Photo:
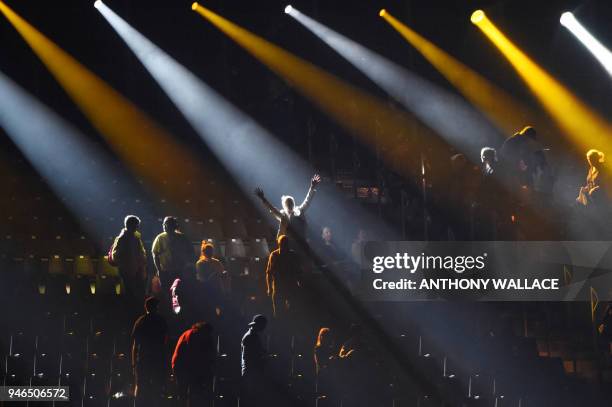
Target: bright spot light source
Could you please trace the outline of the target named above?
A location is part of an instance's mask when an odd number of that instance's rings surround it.
[[[386,9],[381,9],[379,13],[380,18],[381,17],[384,17],[385,16],[387,12]]]
[[[462,99],[440,88],[411,72],[403,68],[339,33],[320,23],[296,9],[292,16],[359,70],[405,107],[422,122],[448,142],[475,159],[482,146],[490,142],[490,137],[500,136],[494,127],[480,116],[475,110]],[[381,129],[392,134],[387,128],[390,124],[381,120]],[[449,123],[462,122],[461,129]],[[387,11],[383,18],[388,19],[390,15]],[[465,137],[467,127],[468,132],[472,137]]]
[[[287,5],[284,10],[285,13],[287,14],[291,13],[291,12],[293,9],[294,8],[290,5]]]
[[[566,12],[561,15],[560,22],[565,27],[587,48],[606,70],[612,76],[612,52],[588,31],[576,18],[571,12]]]
[[[102,5],[102,1],[100,0],[96,0],[94,3],[94,7],[97,8],[98,8]]]
[[[199,6],[198,2],[193,2],[191,7],[193,11],[197,10],[197,9]]]
[[[560,23],[565,26],[567,26],[570,22],[575,21],[575,17],[574,17],[573,13],[569,12],[565,12],[561,15],[560,19]]]
[[[477,10],[473,12],[471,16],[471,22],[474,24],[478,24],[485,18],[485,14],[483,10]]]
[[[506,134],[512,134],[515,130],[516,124],[526,121],[535,124],[535,128],[546,129],[547,125],[538,116],[533,114],[531,110],[519,103],[504,91],[493,84],[473,70],[403,23],[398,20],[388,12],[382,17],[414,47],[456,87],[473,105],[477,107],[485,114]]]
[[[586,151],[590,148],[600,148],[606,150],[610,148],[609,135],[612,131],[612,124],[588,107],[585,103],[570,92],[566,87],[538,65],[516,45],[488,19],[484,19],[486,23],[477,24],[478,27],[508,60],[532,92],[563,131],[575,145]],[[610,165],[605,170],[611,170]]]

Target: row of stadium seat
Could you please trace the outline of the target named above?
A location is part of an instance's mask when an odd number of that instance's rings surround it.
[[[259,218],[250,219],[234,218],[219,219],[210,217],[205,219],[179,218],[181,231],[194,240],[200,240],[209,239],[222,240],[234,238],[267,238],[273,235],[273,229],[269,223]],[[85,235],[73,225],[63,220],[45,221],[35,217],[24,219],[20,223],[9,220],[0,224],[0,238],[7,241],[52,240],[57,240],[75,238],[80,238]],[[103,229],[100,233],[113,237],[119,233],[123,225],[123,219],[110,218],[99,221],[89,229]],[[151,240],[160,232],[162,219],[141,219],[141,229],[145,240]],[[93,224],[93,220],[83,219],[85,226],[89,223]]]

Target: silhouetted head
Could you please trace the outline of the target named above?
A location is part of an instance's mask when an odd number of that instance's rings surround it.
[[[199,321],[199,322],[194,323],[191,328],[193,332],[197,335],[197,337],[201,339],[205,339],[211,336],[213,331],[213,326],[208,323],[203,321]]]
[[[202,241],[201,250],[201,257],[210,258],[212,258],[214,254],[214,248],[213,244],[206,241]]]
[[[525,126],[518,134],[529,138],[533,140],[537,139],[537,133],[535,129],[531,126],[527,125],[529,126]]]
[[[175,232],[178,228],[178,221],[176,217],[172,216],[166,216],[163,221],[163,230],[168,233],[170,233]]]
[[[284,235],[280,235],[277,239],[277,243],[279,248],[281,251],[285,251],[289,250],[290,241],[289,240],[288,236]]]
[[[327,345],[331,339],[331,332],[330,328],[326,327],[322,327],[319,332],[317,339],[316,346],[318,347]]]
[[[267,325],[267,319],[264,315],[260,314],[256,314],[248,325],[257,331],[261,331],[264,330]]]
[[[137,216],[133,215],[129,215],[125,217],[124,222],[124,226],[128,231],[133,232],[137,230],[138,230],[140,224],[140,220]]]
[[[323,227],[321,236],[324,242],[329,243],[331,242],[332,238],[332,231],[330,227],[328,226],[324,226],[326,227]]]
[[[293,213],[294,208],[295,206],[295,202],[293,197],[292,196],[282,195],[281,200],[282,206],[286,213],[290,214]]]
[[[593,166],[597,166],[598,163],[602,163],[605,161],[605,157],[604,153],[598,150],[594,149],[590,149],[586,154],[587,162],[588,160],[589,165]]]
[[[495,149],[491,147],[483,147],[481,150],[481,162],[483,163],[487,163],[491,164],[497,161],[497,154]]]
[[[367,237],[367,233],[365,229],[359,229],[357,235],[357,240],[360,241],[365,241]]]
[[[466,168],[466,167],[468,163],[467,158],[462,154],[459,153],[454,155],[450,158],[451,163],[451,167],[453,171],[460,171]]]
[[[158,308],[159,302],[161,301],[155,297],[151,296],[151,297],[146,298],[144,304],[146,313],[156,313]]]

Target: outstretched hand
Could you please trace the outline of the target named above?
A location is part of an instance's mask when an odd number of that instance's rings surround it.
[[[316,187],[321,181],[321,178],[319,174],[315,174],[312,178],[311,181],[311,185],[312,187]]]
[[[258,187],[259,188],[256,188],[254,192],[256,196],[260,198],[260,199],[264,199],[264,193],[262,189]]]

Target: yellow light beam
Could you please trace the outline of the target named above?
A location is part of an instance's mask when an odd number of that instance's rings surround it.
[[[147,184],[161,190],[166,195],[170,195],[177,189],[168,180],[176,173],[181,173],[195,181],[201,172],[199,167],[189,151],[173,141],[169,135],[130,102],[50,40],[0,0],[0,10],[20,34],[94,126],[105,138],[114,151],[126,161],[132,170],[147,181]],[[144,165],[144,160],[160,165]],[[166,163],[167,167],[161,164]]]
[[[546,121],[534,114],[528,109],[503,90],[496,86],[476,72],[398,20],[384,9],[380,14],[391,26],[415,48],[468,100],[481,111],[503,132],[509,135],[526,124],[530,124],[536,127],[542,133],[549,133],[544,129],[549,127]]]
[[[542,105],[562,130],[576,146],[585,151],[591,148],[595,148],[605,151],[609,151],[612,127],[609,123],[594,112],[583,102],[532,60],[498,29],[483,11],[479,18],[471,18],[477,26],[496,46],[508,60]],[[606,165],[610,171],[609,161]]]
[[[337,121],[370,145],[379,147],[388,164],[392,165],[395,169],[405,174],[414,166],[414,162],[398,159],[397,154],[401,144],[407,141],[408,137],[417,135],[418,140],[410,140],[412,150],[416,151],[416,142],[422,143],[426,142],[434,150],[444,151],[449,147],[417,120],[403,113],[390,109],[377,99],[358,90],[325,71],[229,21],[199,4],[194,2],[192,8],[285,80]]]

